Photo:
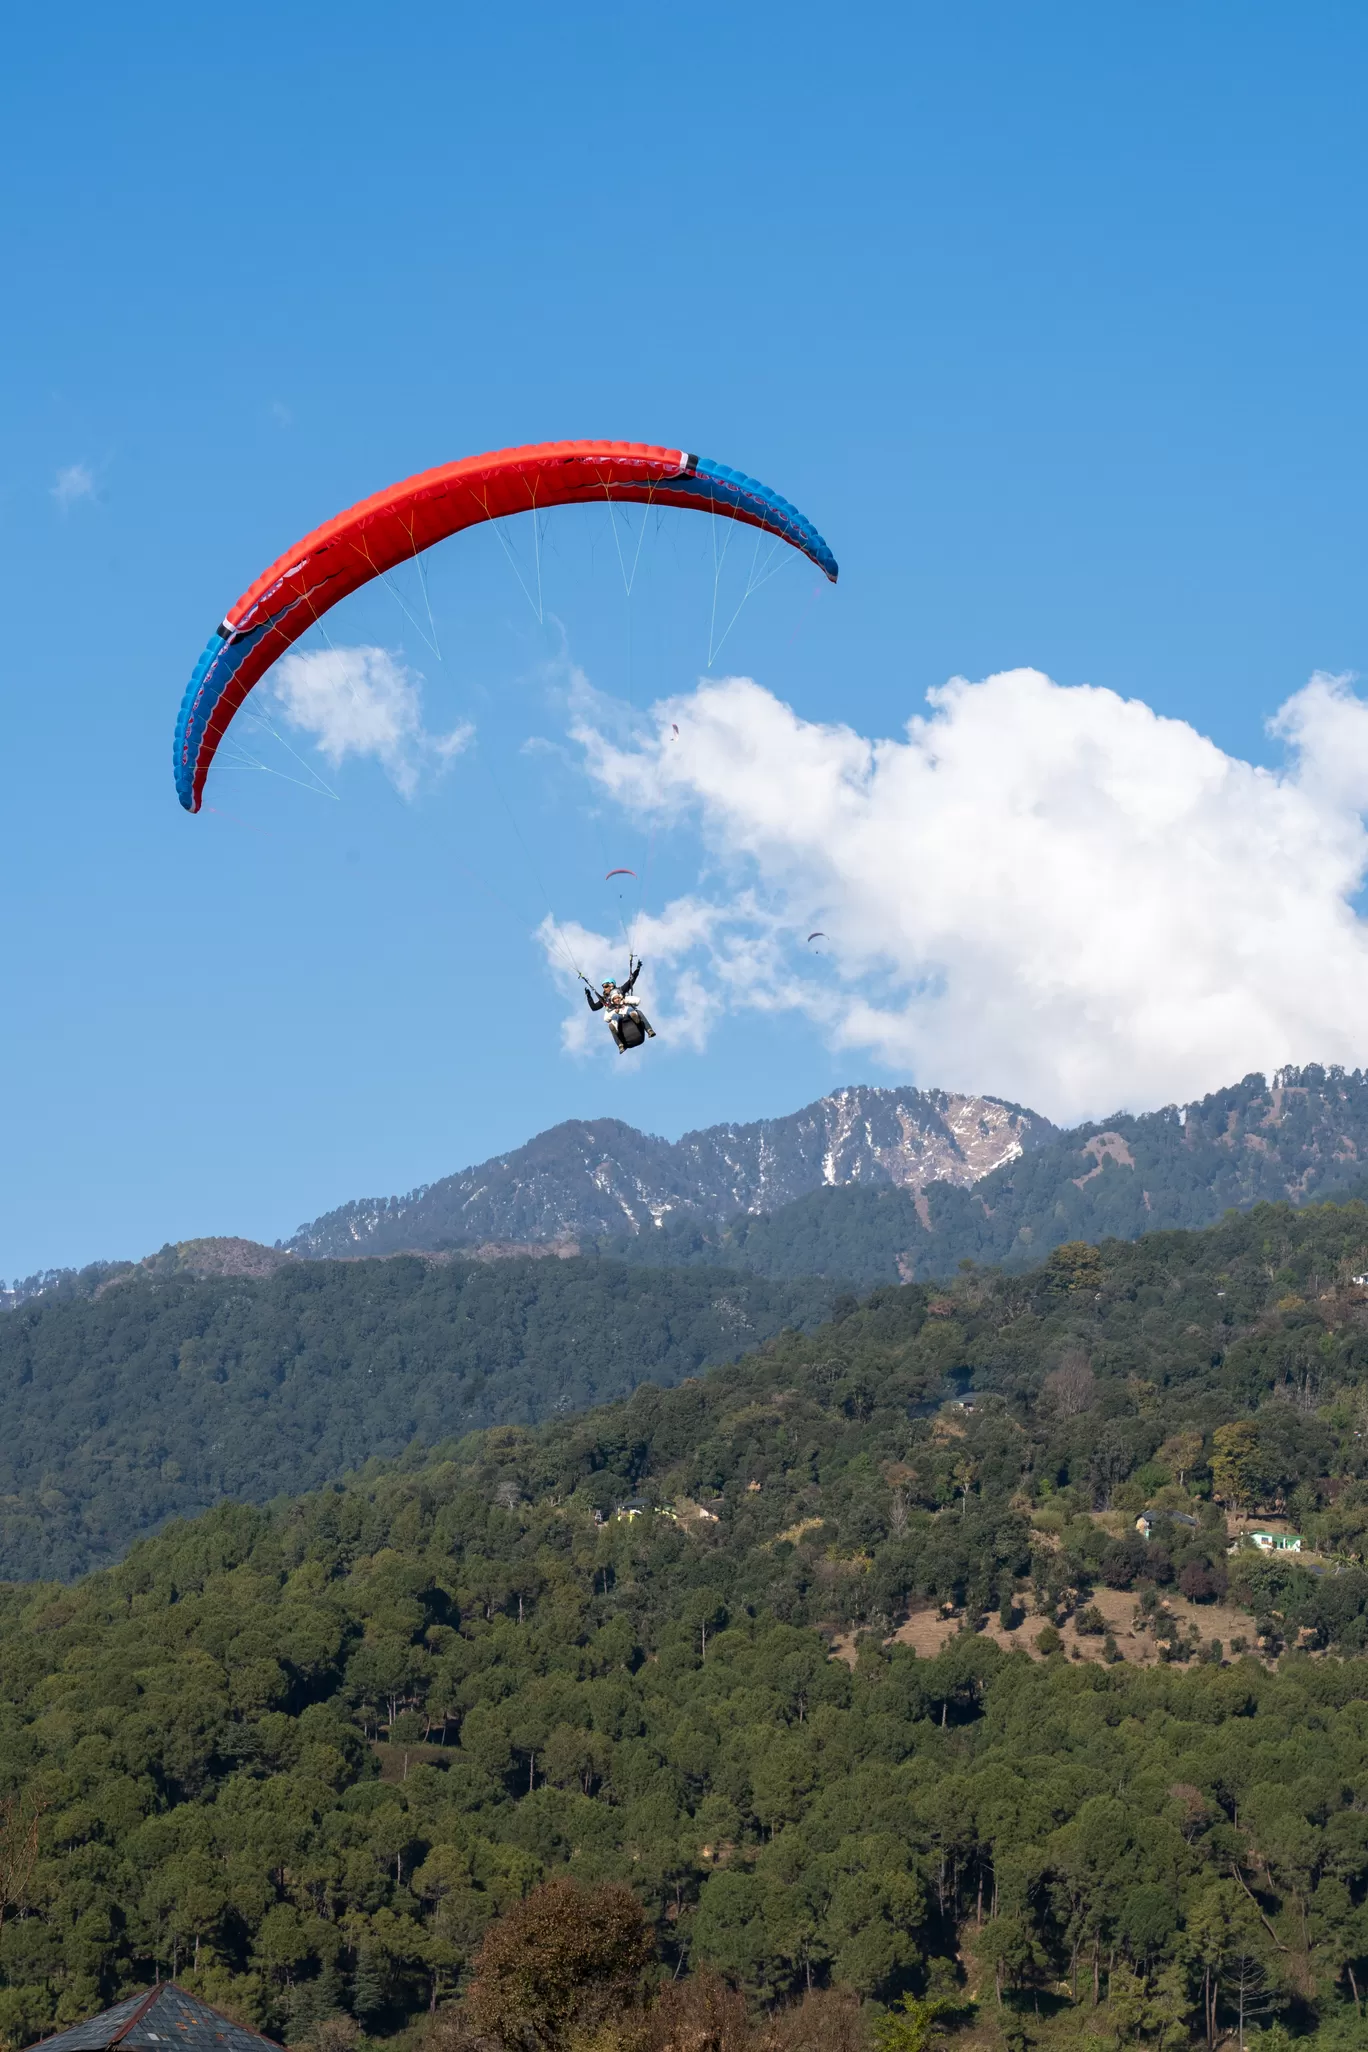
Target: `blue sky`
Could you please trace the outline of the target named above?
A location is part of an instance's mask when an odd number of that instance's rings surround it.
[[[602,734],[667,694],[686,706],[706,665],[712,570],[701,520],[659,538],[629,609],[601,525],[569,521],[547,560],[547,617],[537,623],[491,538],[433,568],[440,664],[397,610],[361,601],[345,632],[403,662],[435,731],[473,720],[473,747],[405,798],[374,760],[320,766],[336,797],[227,767],[195,820],[174,802],[169,739],[184,680],[224,606],[290,541],[358,496],[456,454],[571,434],[676,442],[752,472],[807,511],[842,560],[835,593],[796,567],[749,604],[725,655],[765,696],[722,706],[720,747],[782,719],[896,738],[945,681],[1033,668],[1054,683],[992,701],[998,727],[1063,720],[1075,763],[1132,747],[1089,683],[1186,725],[1153,777],[1180,781],[1206,735],[1225,761],[1284,769],[1289,745],[1264,725],[1312,676],[1364,667],[1364,11],[1348,6],[967,7],[373,7],[29,9],[10,26],[0,90],[9,315],[0,334],[0,500],[6,584],[1,815],[8,993],[0,1276],[221,1231],[273,1239],[334,1202],[429,1180],[564,1118],[612,1113],[659,1132],[786,1111],[844,1080],[1041,1090],[1058,1114],[1230,1079],[1250,1062],[1228,1019],[1264,1014],[1232,970],[1192,995],[1208,1026],[1189,1060],[1173,1017],[1153,1025],[1165,1062],[1118,1053],[1114,1020],[1079,1074],[1018,1060],[1012,1014],[971,995],[936,1035],[887,1025],[970,973],[923,934],[885,960],[868,934],[894,885],[820,874],[818,850],[777,846],[699,766],[670,793],[641,731],[607,764]],[[649,915],[705,902],[720,934],[688,972],[728,1000],[628,1064],[566,1042],[567,993],[533,934],[544,914],[609,934],[604,868],[650,855]],[[1325,863],[1278,931],[1353,922],[1362,795],[1329,767],[1359,750],[1358,702],[1339,693],[1291,716],[1305,744],[1284,864]],[[1258,1060],[1353,1055],[1357,952],[1330,1013],[1275,1017],[1248,1042]],[[773,951],[809,903],[849,918],[850,949],[797,998]],[[1166,905],[1120,881],[1085,917],[1119,953]],[[1050,995],[1052,1044],[1091,1033],[1095,964]],[[1067,953],[1068,860],[1050,874],[1055,921],[1032,946]],[[1268,840],[1267,786],[1239,771],[1245,831]],[[872,989],[879,1018],[852,1035],[841,1008]],[[947,813],[941,850],[992,829]],[[658,1006],[683,1021],[682,954]],[[1075,822],[1089,802],[1083,770],[1060,803]]]

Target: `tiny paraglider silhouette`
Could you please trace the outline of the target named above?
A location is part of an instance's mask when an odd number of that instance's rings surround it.
[[[809,943],[819,938],[826,938],[828,937],[823,930],[815,930],[806,937]]]
[[[631,1001],[631,995],[642,966],[639,958],[629,955],[629,974],[620,986],[611,978],[605,979],[600,993],[596,994],[588,979],[582,978],[586,986],[586,1000],[590,1010],[605,1012],[607,1025],[620,1055],[643,1044],[645,1038],[655,1038],[655,1032],[638,1005]]]

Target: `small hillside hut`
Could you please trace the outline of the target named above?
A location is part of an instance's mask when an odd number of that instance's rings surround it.
[[[87,2020],[38,2042],[42,2052],[115,2052],[115,2047],[133,2052],[229,2052],[281,2052],[278,2045],[169,1982],[138,1993]]]

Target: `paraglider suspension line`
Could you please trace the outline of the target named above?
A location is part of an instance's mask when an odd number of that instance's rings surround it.
[[[760,560],[760,549],[765,539],[764,530],[758,530],[751,564],[742,596],[720,636],[715,638],[717,600],[721,563],[715,561],[712,621],[710,625],[710,650],[708,664],[711,668],[749,598],[786,565],[789,552],[782,537],[772,541],[763,561]],[[723,545],[722,560],[726,559]]]
[[[503,532],[503,519],[492,515],[485,497],[482,501],[487,518],[512,568],[520,586],[539,624],[544,624],[544,614],[542,605],[539,536],[537,532],[537,516],[535,505],[531,508],[537,552],[537,596],[535,600]]]
[[[441,652],[434,639],[430,639],[416,615],[409,608],[402,594],[390,579],[388,573],[375,565],[367,547],[359,551],[375,576],[387,588],[400,610],[419,636],[432,651],[438,660],[442,660]],[[426,601],[426,587],[424,582],[424,596]],[[420,568],[419,575],[422,582],[422,573]],[[431,610],[429,605],[429,619],[431,619]]]
[[[410,539],[413,544],[413,559],[421,590],[432,638],[431,644],[439,662],[444,661],[439,644],[439,639],[431,604],[428,586],[421,553],[419,549],[410,523],[409,529]]]
[[[253,756],[237,742],[238,755],[228,760],[237,760],[240,765],[260,770],[306,789],[340,802],[339,794],[331,788],[316,770],[290,746],[264,716],[254,702],[246,711],[245,717],[253,725],[266,732],[300,767],[309,781],[292,777]]]
[[[627,569],[620,542],[614,502],[609,493],[609,484],[606,478],[603,482],[605,500],[609,509],[613,535],[626,595],[630,601],[634,585],[647,526],[647,518],[653,502],[653,487],[648,491],[630,573]],[[630,540],[630,524],[626,530]]]

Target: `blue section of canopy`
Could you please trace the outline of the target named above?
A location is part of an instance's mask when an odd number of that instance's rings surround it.
[[[196,666],[183,697],[175,731],[173,763],[177,793],[184,809],[194,811],[193,789],[198,758],[205,731],[223,695],[246,656],[275,622],[269,618],[242,635],[231,635],[216,629]]]
[[[810,556],[834,583],[838,578],[838,566],[833,553],[810,521],[794,507],[768,487],[738,471],[704,458],[696,458],[692,474],[707,485],[716,505],[744,508],[763,517],[769,525],[781,529],[786,538]]]
[[[185,809],[193,811],[193,783],[199,744],[209,717],[220,696],[225,679],[217,683],[212,676],[216,660],[228,653],[228,644],[216,629],[197,664],[184,693],[176,725],[173,747],[173,766],[178,797]]]

